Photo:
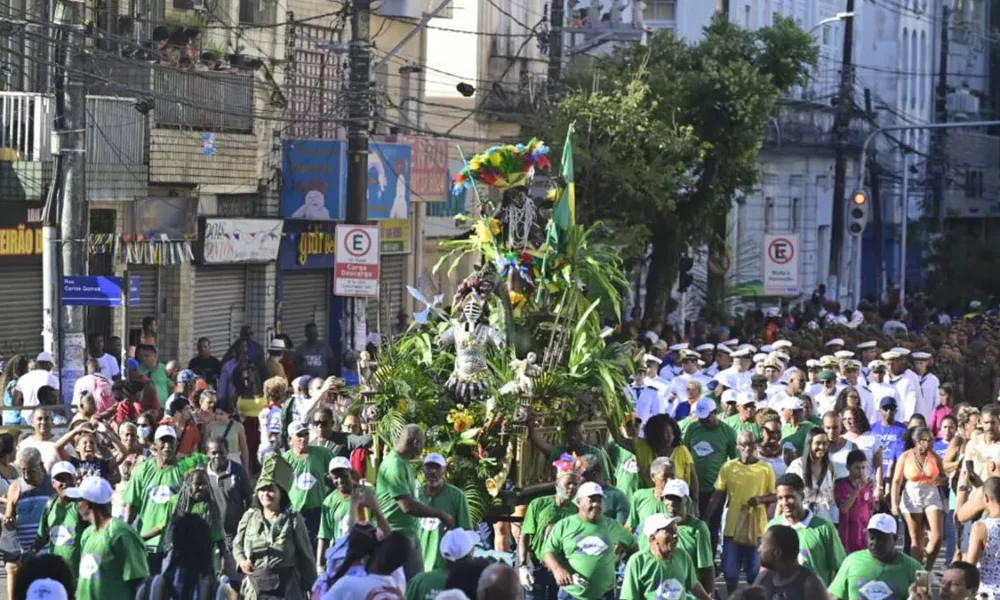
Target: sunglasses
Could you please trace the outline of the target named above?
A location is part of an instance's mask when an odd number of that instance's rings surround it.
[[[311,425],[318,426],[322,426],[326,425],[331,424],[332,420],[314,420]]]

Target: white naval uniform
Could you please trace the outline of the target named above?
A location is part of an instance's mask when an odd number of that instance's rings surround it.
[[[938,392],[940,385],[939,377],[932,373],[927,373],[919,378],[921,392],[922,394],[921,408],[920,412],[929,420],[931,414],[938,401]]]
[[[787,384],[779,381],[775,383],[769,383],[765,391],[766,403],[768,407],[773,406],[776,398],[781,398],[787,396]]]
[[[750,391],[751,389],[751,379],[753,374],[751,371],[743,372],[738,371],[735,366],[731,366],[723,371],[722,372],[731,374],[736,377],[737,385],[735,389],[737,392]]]
[[[896,389],[898,400],[898,408],[896,418],[897,421],[906,424],[915,412],[916,413],[921,401],[921,394],[919,386],[919,381],[915,382],[904,374],[897,377],[889,376],[888,381],[891,386]]]
[[[835,392],[831,395],[827,395],[823,390],[820,393],[813,396],[813,411],[816,416],[821,418],[826,413],[834,410],[838,394]]]

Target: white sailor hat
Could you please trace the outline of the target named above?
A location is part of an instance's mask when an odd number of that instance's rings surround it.
[[[767,353],[768,354],[772,352],[774,348],[770,345],[765,344],[760,347],[760,351],[763,353]]]
[[[887,368],[885,361],[876,359],[868,363],[868,368],[873,371],[882,370],[886,370]]]
[[[715,346],[710,343],[705,343],[696,347],[695,350],[699,352],[704,352],[714,350]]]
[[[716,344],[715,347],[716,352],[726,354],[732,354],[733,350],[727,346],[723,344]]]
[[[819,358],[819,362],[821,367],[836,367],[838,364],[838,360],[834,356],[830,355],[824,355]]]
[[[890,351],[899,354],[902,358],[911,354],[910,350],[904,347],[895,347],[890,349]]]
[[[706,365],[705,361],[700,359],[698,359],[697,362],[698,366],[702,368],[704,368]]]
[[[734,358],[745,358],[751,356],[751,350],[747,348],[735,350],[729,354]]]
[[[689,345],[688,343],[680,343],[669,346],[669,350],[676,352],[688,349]]]
[[[662,360],[654,355],[650,354],[644,354],[643,358],[644,362],[649,363],[662,364]]]
[[[779,350],[787,348],[791,348],[794,344],[788,340],[778,340],[771,345],[774,350]]]
[[[786,353],[782,352],[774,352],[773,355],[780,359],[783,362],[787,364],[790,360],[790,356]]]
[[[842,350],[834,353],[834,358],[841,360],[845,360],[853,358],[855,354],[854,352],[847,350]]]
[[[785,367],[783,363],[775,356],[769,356],[764,362],[764,368],[773,368],[779,371],[783,371]]]
[[[809,359],[806,361],[806,365],[807,369],[817,369],[821,368],[820,362],[818,360],[814,359]]]
[[[897,352],[893,351],[888,351],[881,354],[881,358],[886,361],[902,358],[902,355]]]
[[[749,350],[751,354],[755,354],[757,350],[756,347],[751,344],[746,343],[748,344],[743,344],[738,346],[738,349],[741,350],[745,349]]]
[[[843,361],[843,367],[846,371],[846,369],[853,369],[860,370],[862,366],[861,361],[852,359]]]
[[[739,339],[735,338],[722,342],[723,345],[731,347],[735,347],[739,345]]]
[[[877,348],[877,342],[873,340],[869,340],[858,344],[856,348],[860,350],[864,350]]]
[[[767,354],[763,353],[758,353],[753,356],[753,362],[755,363],[759,363],[767,359]]]
[[[828,347],[839,346],[843,346],[846,344],[842,338],[835,338],[825,342],[824,346]]]
[[[655,344],[659,340],[659,336],[654,332],[650,331],[646,331],[643,335],[651,344]]]
[[[685,349],[685,350],[680,351],[680,357],[681,361],[690,360],[696,360],[700,359],[700,354],[694,351]]]
[[[913,359],[918,361],[929,360],[932,358],[932,354],[925,352],[915,352],[911,355]]]

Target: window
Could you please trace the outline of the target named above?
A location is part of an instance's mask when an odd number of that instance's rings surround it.
[[[920,64],[918,60],[918,36],[915,30],[911,34],[911,50],[910,57],[913,74],[908,77],[909,83],[907,84],[912,86],[910,94],[910,110],[916,110],[917,94],[919,77],[916,73],[920,73]]]
[[[909,79],[908,74],[910,70],[909,41],[909,30],[904,27],[902,35],[902,43],[900,47],[901,61],[902,59],[901,70],[904,74],[902,81],[902,107],[904,111],[908,105]]]
[[[831,38],[831,27],[828,25],[824,25],[822,29],[822,45],[826,46],[830,44]]]
[[[765,202],[764,229],[764,233],[769,233],[773,231],[775,218],[775,200],[771,197],[766,197]]]
[[[967,168],[965,175],[965,198],[984,198],[984,176],[983,171],[974,169]]]
[[[644,20],[648,22],[673,22],[675,19],[676,0],[647,0],[644,15]]]
[[[800,199],[794,196],[791,200],[790,220],[789,231],[793,233],[798,232],[800,227]]]
[[[927,74],[932,70],[928,68],[927,41],[927,32],[925,30],[921,32],[920,40],[919,67],[917,70],[922,74],[916,77],[921,111],[926,109],[930,87],[930,76]]]

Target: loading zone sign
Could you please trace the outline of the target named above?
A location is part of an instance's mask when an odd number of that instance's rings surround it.
[[[380,243],[380,226],[337,224],[336,229],[336,241],[334,294],[343,297],[377,297],[379,286]]]
[[[764,236],[764,251],[762,280],[763,286],[763,292],[765,296],[798,296],[801,292],[800,281],[801,251],[800,234],[769,234]]]

